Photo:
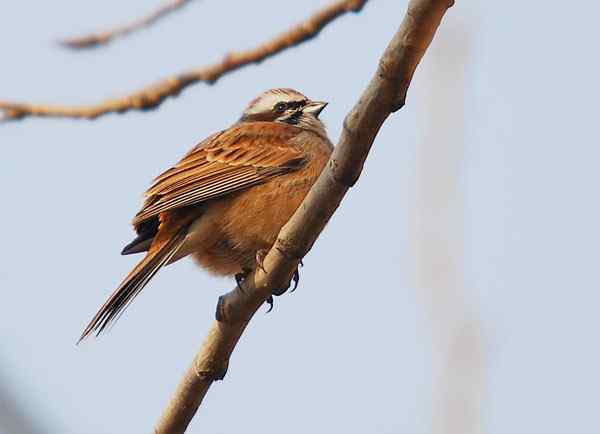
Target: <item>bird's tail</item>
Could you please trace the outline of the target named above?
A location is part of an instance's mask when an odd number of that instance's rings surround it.
[[[172,259],[184,242],[189,228],[186,226],[180,228],[177,232],[162,243],[154,243],[147,254],[135,267],[127,276],[119,286],[113,293],[86,327],[78,341],[78,343],[91,334],[95,332],[97,337],[110,323],[116,320],[123,311],[158,271]]]

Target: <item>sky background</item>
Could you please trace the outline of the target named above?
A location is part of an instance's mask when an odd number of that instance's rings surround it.
[[[600,243],[598,98],[598,4],[593,2],[485,2],[459,0],[446,16],[413,81],[405,107],[385,122],[361,177],[306,258],[299,290],[278,298],[272,314],[258,313],[234,352],[225,381],[214,384],[188,432],[468,433],[599,432],[598,395],[600,384],[598,247]],[[118,255],[134,234],[129,224],[150,181],[206,136],[233,123],[250,100],[268,87],[294,87],[312,98],[331,102],[322,115],[335,144],[344,118],[372,76],[380,55],[405,14],[406,1],[372,0],[360,14],[347,15],[328,26],[317,38],[262,63],[231,73],[212,86],[197,84],[150,112],[106,116],[94,121],[32,119],[0,125],[0,183],[2,187],[0,274],[0,434],[150,432],[209,329],[218,295],[234,287],[231,279],[213,278],[186,259],[161,271],[111,331],[100,339],[74,345],[84,326],[139,257]],[[196,1],[152,27],[98,49],[73,53],[55,45],[57,39],[108,27],[152,11],[161,1],[47,2],[26,0],[5,5],[0,16],[0,99],[52,103],[88,103],[127,92],[177,72],[216,61],[227,51],[252,47],[305,18],[328,1],[276,2]]]

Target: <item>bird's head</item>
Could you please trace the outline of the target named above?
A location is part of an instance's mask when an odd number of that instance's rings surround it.
[[[319,115],[328,103],[319,101],[312,101],[299,92],[292,89],[280,88],[267,90],[250,102],[248,106],[241,117],[240,122],[262,121],[283,123],[296,126],[305,129],[310,130],[320,135],[325,136],[325,128],[323,123],[319,120]]]

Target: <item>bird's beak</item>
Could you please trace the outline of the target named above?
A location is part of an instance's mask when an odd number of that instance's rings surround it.
[[[303,108],[303,112],[314,115],[314,117],[318,118],[318,117],[321,112],[328,104],[328,102],[315,101],[311,101]]]

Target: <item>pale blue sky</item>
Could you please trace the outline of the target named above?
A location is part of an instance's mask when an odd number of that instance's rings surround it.
[[[233,356],[226,380],[213,386],[189,433],[279,432],[469,433],[598,432],[597,403],[600,386],[598,246],[600,242],[598,98],[597,19],[600,8],[595,2],[482,2],[458,0],[447,16],[410,89],[406,107],[385,122],[363,175],[306,259],[299,291],[279,298],[271,315],[257,314]],[[404,15],[406,1],[372,0],[359,15],[347,15],[327,27],[318,38],[267,61],[232,73],[213,86],[195,85],[154,112],[107,116],[93,122],[36,118],[0,126],[3,247],[0,251],[0,379],[6,394],[45,433],[149,433],[208,330],[218,295],[233,287],[231,280],[214,278],[185,260],[161,272],[106,337],[75,347],[81,329],[138,258],[118,255],[133,234],[129,224],[151,179],[207,135],[234,122],[248,101],[268,87],[291,86],[314,98],[332,102],[322,114],[334,143],[339,136],[342,120],[371,77],[381,53]],[[153,27],[99,49],[74,53],[55,46],[56,39],[120,23],[153,9],[161,1],[48,2],[30,1],[10,2],[0,13],[0,99],[81,104],[123,93],[183,69],[211,63],[227,51],[251,47],[304,18],[327,1],[279,2],[197,1]]]

